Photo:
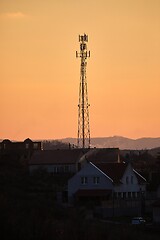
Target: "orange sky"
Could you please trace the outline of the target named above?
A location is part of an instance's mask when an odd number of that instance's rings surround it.
[[[90,119],[91,137],[96,137],[120,135],[132,138],[147,137],[160,137],[160,0],[47,0],[0,0],[0,7],[0,83],[0,94],[1,98],[0,105],[1,112],[0,131],[0,140],[5,138],[23,140],[28,137],[32,139],[38,139],[72,137],[77,137],[78,99],[80,72],[80,59],[76,59],[75,51],[79,49],[78,35],[85,33],[89,35],[88,48],[91,52],[91,57],[88,61],[87,73],[90,109]]]

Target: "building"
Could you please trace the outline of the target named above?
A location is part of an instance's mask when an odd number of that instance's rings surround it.
[[[92,202],[97,205],[112,208],[120,208],[127,205],[130,207],[134,205],[135,208],[136,205],[141,209],[138,211],[142,211],[142,207],[143,199],[145,195],[146,191],[146,179],[144,178],[137,172],[132,168],[131,164],[119,163],[95,163],[89,162],[78,172],[68,181],[68,198],[69,202],[74,203],[75,201],[81,203]]]
[[[36,151],[32,156],[29,162],[29,168],[31,172],[36,169],[41,168],[39,167],[46,169],[47,172],[53,175],[53,174],[62,173],[66,172],[75,173],[81,169],[87,162],[92,162],[96,163],[101,162],[101,163],[112,162],[119,162],[120,157],[119,156],[119,149],[115,148],[108,148],[104,149],[64,149],[50,150]]]
[[[51,175],[62,174],[69,173],[73,174],[77,172],[79,170],[80,166],[80,160],[84,153],[84,150],[80,149],[63,149],[59,150],[46,150],[34,152],[29,162],[29,168],[30,172],[33,172],[35,170],[40,169],[38,168],[44,169]]]
[[[3,153],[14,151],[29,151],[38,150],[42,150],[42,143],[39,141],[32,141],[32,140],[28,138],[22,142],[20,142],[14,141],[16,142],[11,141],[8,139],[6,139],[1,142],[0,143],[0,152]]]
[[[0,143],[0,158],[3,159],[8,159],[15,161],[12,159],[15,159],[19,161],[24,162],[25,165],[28,166],[28,162],[31,157],[33,153],[33,152],[37,151],[41,151],[42,149],[42,142],[38,141],[32,141],[32,140],[28,138],[22,142],[17,142],[11,141],[7,139],[6,139],[1,142]]]

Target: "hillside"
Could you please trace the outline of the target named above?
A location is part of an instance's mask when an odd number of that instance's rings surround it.
[[[150,149],[160,147],[160,138],[147,138],[131,139],[119,136],[115,136],[111,137],[95,138],[93,138],[91,140],[91,147],[104,148],[117,147],[121,149],[132,149],[137,150],[146,149]],[[61,139],[62,142],[74,144],[76,145],[77,141],[77,139],[75,138],[64,138],[66,139]]]

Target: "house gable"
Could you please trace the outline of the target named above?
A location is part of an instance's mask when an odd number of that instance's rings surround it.
[[[127,196],[135,194],[136,196],[141,192],[145,192],[146,190],[146,180],[132,168],[131,164],[127,164],[126,168],[122,177],[120,180],[121,184],[116,184],[114,190],[115,193],[120,193],[120,192]]]
[[[68,181],[68,197],[71,198],[72,198],[75,193],[79,190],[92,189],[92,190],[101,189],[113,189],[113,180],[104,173],[93,164],[89,162],[90,163],[88,163]]]

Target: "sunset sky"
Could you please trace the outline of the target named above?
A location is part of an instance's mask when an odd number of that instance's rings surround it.
[[[160,137],[160,0],[30,0],[0,0],[0,94],[1,98],[0,103],[1,114],[0,119],[0,139],[23,140],[27,138],[36,139],[53,139],[69,137],[77,137],[78,107],[78,101],[80,74],[80,59],[76,59],[75,51],[79,49],[78,35],[86,33],[89,37],[88,48],[91,52],[91,57],[88,61],[87,74],[90,109],[90,121],[91,137],[104,137],[118,135],[132,138],[149,137]]]

